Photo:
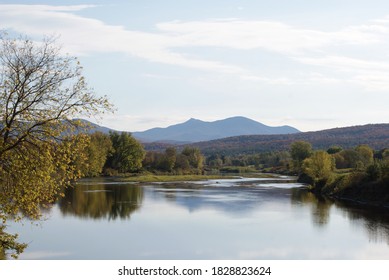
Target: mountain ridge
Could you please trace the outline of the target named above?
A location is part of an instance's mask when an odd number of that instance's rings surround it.
[[[165,128],[154,128],[141,132],[133,132],[132,135],[138,139],[147,142],[162,142],[171,141],[192,142],[207,141],[229,137],[244,135],[283,134],[298,133],[300,131],[293,127],[289,126],[278,126],[272,127],[245,117],[239,116],[208,122],[192,118],[182,123],[172,125]]]
[[[290,144],[295,141],[305,141],[311,143],[314,149],[327,149],[332,146],[339,146],[343,148],[351,148],[365,144],[376,150],[389,148],[389,123],[382,123],[380,124],[375,124],[359,125],[347,127],[341,127],[317,131],[303,132],[293,134],[277,135],[259,135],[239,136],[207,141],[192,143],[192,146],[198,147],[206,154],[218,153],[221,154],[248,154],[252,153],[289,150]]]
[[[215,153],[222,154],[246,154],[262,152],[281,151],[289,150],[290,144],[295,141],[306,141],[311,143],[315,149],[327,149],[332,146],[337,145],[345,149],[355,147],[362,144],[366,144],[376,150],[389,148],[389,123],[382,123],[378,124],[374,124],[358,125],[346,127],[338,127],[324,130],[274,135],[244,135],[234,136],[205,141],[190,142],[180,141],[165,141],[143,142],[145,150],[162,151],[168,147],[173,146],[179,148],[189,144],[189,145],[200,148],[204,154],[211,154]],[[105,133],[115,130],[92,123],[88,121],[85,121],[93,128],[88,132],[92,133],[98,131]],[[195,122],[202,123],[203,121],[194,119],[190,119],[186,122]]]

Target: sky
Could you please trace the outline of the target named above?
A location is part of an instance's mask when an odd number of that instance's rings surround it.
[[[212,121],[234,116],[244,116],[271,126],[290,125],[302,131],[314,131],[337,127],[389,122],[389,1],[379,0],[325,0],[271,0],[146,0],[20,1],[0,1],[0,30],[5,30],[10,34],[24,34],[37,41],[46,36],[58,36],[57,42],[65,52],[78,57],[83,66],[86,79],[97,95],[107,95],[116,108],[115,114],[107,114],[90,120],[117,130],[140,131],[155,127],[165,127],[194,118],[206,121]]]

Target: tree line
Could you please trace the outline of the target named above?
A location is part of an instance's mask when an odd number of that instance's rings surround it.
[[[215,140],[197,143],[195,145],[200,148],[203,153],[207,156],[214,154],[222,154],[230,156],[235,156],[244,154],[263,153],[274,151],[288,151],[292,142],[301,141],[309,142],[316,149],[320,149],[327,150],[330,146],[339,145],[346,149],[352,148],[362,144],[368,144],[372,149],[379,150],[389,147],[389,124],[370,124],[366,125],[331,129],[320,131],[278,135],[252,135],[238,136]]]
[[[225,170],[236,171],[252,171],[253,169],[265,172],[272,172],[293,175],[297,175],[299,181],[310,184],[315,191],[323,193],[332,194],[338,193],[342,190],[346,190],[350,191],[353,187],[359,186],[373,185],[377,188],[383,188],[389,184],[389,149],[374,150],[368,145],[362,144],[352,148],[343,149],[342,147],[335,145],[325,150],[315,150],[310,142],[304,141],[295,141],[290,144],[289,149],[282,151],[274,151],[249,154],[227,155],[221,155],[217,153],[209,155],[206,159],[206,168],[209,170],[215,169],[221,171]],[[376,190],[377,194],[385,191]]]
[[[373,199],[366,196],[368,193],[372,193],[376,200],[384,199],[388,196],[387,188],[389,181],[389,149],[383,149],[375,151],[367,145],[358,145],[357,147],[349,149],[343,149],[338,146],[333,146],[326,150],[318,150],[314,151],[310,143],[302,141],[292,142],[291,149],[292,162],[291,169],[298,175],[301,182],[305,182],[311,184],[315,192],[332,195],[342,195],[355,196],[358,188],[359,195],[364,199]],[[383,194],[385,197],[378,198]]]
[[[163,152],[145,151],[141,143],[134,138],[131,133],[123,132],[111,132],[107,134],[96,132],[90,135],[86,135],[88,142],[82,153],[86,156],[81,158],[76,164],[83,177],[93,177],[103,175],[112,176],[127,173],[134,173],[147,172],[169,174],[202,174],[204,165],[204,157],[198,148],[188,147],[184,147],[180,153],[173,147],[169,147]]]

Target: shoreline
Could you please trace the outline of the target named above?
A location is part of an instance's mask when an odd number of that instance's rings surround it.
[[[383,209],[389,211],[389,205],[388,203],[378,202],[367,200],[355,198],[351,196],[331,195],[326,195],[330,198],[344,203],[351,204],[355,206],[359,206],[361,207],[368,208]]]
[[[223,179],[251,178],[270,178],[268,179],[276,178],[279,176],[286,176],[281,174],[273,174],[258,172],[256,173],[246,173],[236,174],[222,173],[224,174],[206,175],[193,174],[185,175],[172,175],[168,174],[162,175],[149,174],[133,175],[111,176],[107,176],[86,178],[82,178],[77,181],[80,182],[88,180],[92,180],[102,178],[111,181],[115,182],[132,183],[151,183],[172,182],[176,182],[201,181]]]

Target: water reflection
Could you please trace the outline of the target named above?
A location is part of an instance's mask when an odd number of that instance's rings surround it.
[[[335,204],[342,212],[342,214],[350,220],[356,228],[362,225],[366,232],[369,238],[370,243],[371,242],[379,243],[384,242],[389,244],[389,210],[369,207],[365,207],[357,206],[351,203],[340,202],[338,200]]]
[[[190,212],[200,211],[206,209],[213,209],[230,215],[237,216],[250,213],[261,207],[265,206],[267,203],[280,202],[287,204],[290,200],[289,195],[291,187],[296,185],[289,183],[282,183],[289,187],[283,188],[278,187],[279,181],[275,180],[257,180],[249,178],[250,179],[230,180],[213,180],[205,182],[168,183],[156,185],[150,185],[148,191],[154,200],[165,200],[185,208]]]
[[[219,181],[203,183],[198,182],[153,184],[149,185],[119,184],[113,184],[108,182],[88,183],[80,184],[71,189],[67,189],[64,198],[59,201],[58,205],[63,215],[71,215],[87,219],[99,219],[114,220],[118,218],[123,219],[128,219],[134,211],[141,208],[146,191],[148,197],[156,201],[165,201],[186,208],[190,213],[206,209],[215,209],[224,213],[228,213],[233,216],[246,215],[270,204],[277,204],[286,205],[291,202],[292,207],[309,207],[313,226],[323,228],[330,222],[331,211],[334,207],[355,224],[362,225],[372,241],[379,241],[386,240],[389,244],[389,211],[376,210],[358,207],[335,201],[312,193],[302,186],[291,181],[263,180],[227,180],[227,182]]]
[[[330,210],[333,203],[327,198],[317,195],[316,195],[304,188],[296,188],[291,190],[291,202],[293,206],[297,207],[302,205],[305,206],[309,206],[310,208],[313,224],[318,227],[322,227],[329,223],[330,217]]]
[[[134,211],[138,210],[141,207],[144,195],[144,189],[137,185],[118,185],[106,183],[101,184],[93,183],[79,184],[72,188],[67,189],[65,193],[65,197],[58,202],[59,207],[63,215],[72,215],[83,218],[90,219],[103,219],[114,220],[118,218],[123,219],[128,219]]]
[[[291,198],[292,206],[297,207],[309,206],[311,210],[311,216],[314,225],[318,227],[325,227],[330,222],[331,212],[331,208],[339,212],[351,222],[355,228],[363,228],[367,233],[370,242],[379,243],[384,242],[389,244],[389,210],[380,208],[369,207],[349,202],[349,203],[331,199],[316,195],[305,189],[298,188],[292,189]]]
[[[84,255],[69,254],[68,258],[137,258],[163,259],[192,258],[246,258],[283,259],[369,258],[374,257],[389,258],[389,249],[384,243],[389,244],[389,211],[384,211],[358,207],[314,195],[303,186],[287,180],[268,180],[238,179],[201,182],[136,184],[118,184],[107,182],[86,182],[66,191],[66,195],[53,210],[60,210],[62,217],[56,217],[58,222],[51,230],[56,230],[59,224],[68,229],[81,232],[90,231],[96,240],[90,237],[73,248],[74,251]],[[110,240],[104,251],[108,256],[95,255],[96,244],[101,244],[108,228],[117,234],[119,240]],[[71,216],[83,219],[83,223],[72,226],[73,219],[60,220],[65,216]],[[126,220],[119,223],[104,223],[110,220]],[[142,208],[134,219],[130,219],[133,213]],[[89,241],[90,246],[81,250],[78,246],[86,246]],[[154,232],[158,232],[159,239],[153,238]],[[54,252],[63,252],[64,248],[59,248]],[[122,249],[123,243],[127,244],[129,248]],[[59,246],[54,239],[53,246]],[[74,236],[78,233],[65,235]],[[147,242],[137,242],[145,239]],[[98,219],[100,223],[93,223]]]
[[[248,179],[228,180],[201,182],[162,183],[158,184],[141,185],[105,182],[84,182],[66,190],[65,195],[58,203],[60,211],[64,215],[71,215],[87,219],[125,219],[129,218],[131,214],[142,206],[143,200],[146,192],[148,197],[156,201],[165,201],[176,204],[187,209],[191,213],[199,210],[212,208],[225,213],[229,213],[235,216],[250,212],[267,203],[276,201],[278,202],[289,203],[289,198],[290,188],[296,185],[292,183],[287,183],[284,179],[280,180],[254,180],[250,178]],[[278,187],[279,183],[285,187]]]

